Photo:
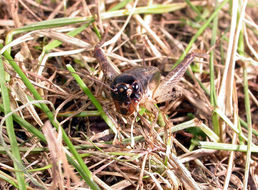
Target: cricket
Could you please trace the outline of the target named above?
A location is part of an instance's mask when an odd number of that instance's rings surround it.
[[[130,115],[138,110],[140,104],[144,105],[148,108],[151,104],[148,103],[160,103],[171,99],[171,94],[172,90],[186,71],[188,67],[193,61],[195,57],[207,58],[207,54],[200,53],[194,52],[187,54],[183,61],[179,64],[161,81],[161,74],[160,70],[156,67],[152,66],[140,66],[129,69],[122,73],[120,73],[119,69],[107,59],[103,50],[100,46],[100,44],[97,44],[94,50],[94,55],[99,63],[101,68],[104,73],[109,84],[111,89],[111,95],[115,105],[117,111],[124,115]]]

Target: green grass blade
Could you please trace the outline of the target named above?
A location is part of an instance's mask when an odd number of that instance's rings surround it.
[[[120,2],[110,9],[107,11],[115,11],[120,9],[124,7],[130,2],[133,0],[124,0]]]
[[[13,37],[14,35],[26,32],[34,31],[42,29],[47,29],[56,27],[60,27],[69,25],[73,24],[84,23],[86,22],[87,24],[93,22],[94,20],[95,19],[91,16],[89,17],[83,17],[65,18],[57,18],[55,19],[38,22],[31,24],[25,26],[17,29],[15,29],[8,33],[5,40],[5,43],[8,44],[13,40]],[[10,48],[7,50],[9,54],[10,52]]]
[[[47,52],[57,47],[63,43],[64,42],[62,42],[58,40],[55,40],[51,41],[48,45],[44,46],[43,51],[43,52]],[[84,24],[80,27],[73,30],[67,33],[68,36],[72,36],[73,37],[80,33],[92,23],[93,22],[88,22],[90,23]]]
[[[67,25],[83,23],[89,23],[94,21],[95,20],[93,16],[88,16],[90,17],[84,17],[62,18],[58,18],[50,20],[38,22],[16,29],[13,30],[7,34],[6,40],[6,44],[9,44],[12,40],[14,35],[22,33],[27,32],[43,29],[47,29],[57,27],[67,26]],[[174,11],[179,10],[186,7],[188,5],[185,3],[170,3],[172,4],[167,4],[165,5],[159,4],[143,7],[137,7],[134,12],[133,14],[160,14]],[[101,14],[101,19],[107,19],[111,18],[116,17],[126,16],[130,14],[130,10],[124,9],[122,10],[106,12],[105,12]]]
[[[32,31],[43,29],[47,29],[50,28],[66,26],[68,25],[82,23],[88,22],[92,22],[93,21],[93,17],[74,17],[72,18],[57,18],[55,19],[38,22],[31,24],[25,26],[14,30],[12,31],[11,32],[9,35],[13,35],[22,33]]]
[[[220,116],[233,130],[242,138],[246,141],[248,141],[247,137],[243,136],[245,135],[241,133],[238,128],[236,128],[232,122],[230,120],[220,109],[217,108],[213,111],[219,115],[217,116]]]
[[[78,84],[84,92],[89,98],[95,106],[100,113],[100,114],[103,119],[115,134],[117,134],[116,126],[115,125],[109,118],[104,111],[101,105],[96,99],[89,89],[80,77],[75,72],[75,71],[72,66],[68,64],[67,67],[67,68],[71,73],[73,77],[74,77]]]
[[[58,40],[54,40],[52,41],[45,46],[43,47],[43,51],[41,53],[39,60],[39,65],[41,65],[43,59],[46,53],[47,53],[51,50],[61,45],[64,42],[62,42]],[[73,30],[67,33],[68,36],[72,36],[73,37],[80,33],[86,28],[90,25],[91,22],[84,24],[80,27]]]
[[[9,139],[11,147],[11,151],[9,156],[11,156],[11,158],[13,161],[14,167],[16,171],[17,172],[15,172],[19,188],[20,189],[26,189],[26,185],[25,181],[24,174],[21,167],[22,163],[21,157],[19,151],[18,144],[17,142],[13,124],[13,119],[11,115],[6,119],[6,124],[7,132]],[[10,103],[9,94],[8,90],[6,86],[5,75],[4,67],[1,57],[0,59],[0,81],[2,100],[3,98],[4,111],[5,115],[6,115],[11,112],[11,108]],[[4,139],[2,142],[3,145],[4,141]]]
[[[209,65],[210,67],[210,100],[211,104],[213,107],[214,109],[217,105],[217,97],[215,85],[215,81],[214,64],[214,50],[211,50],[210,55]],[[218,15],[216,15],[213,22],[212,30],[211,47],[215,46],[217,33],[218,25]],[[219,136],[220,136],[220,130],[219,123],[219,119],[217,114],[213,112],[212,115],[212,119],[213,129],[215,133]],[[219,1],[216,1],[216,5],[218,2]]]
[[[93,180],[92,177],[91,173],[78,153],[72,143],[63,129],[62,130],[63,138],[65,143],[66,143],[69,148],[69,149],[77,161],[80,166],[81,170],[79,171],[83,171],[83,175],[82,173],[80,173],[82,177],[86,177],[84,179],[87,183],[92,189],[99,189],[99,188]],[[26,76],[22,71],[19,66],[18,66],[10,55],[6,50],[3,54],[8,61],[9,63],[20,77],[26,86],[30,91],[32,93],[36,100],[42,100],[42,98],[40,95]],[[59,128],[58,124],[54,119],[54,115],[50,110],[46,104],[40,103],[40,105],[42,109],[48,117],[52,124],[57,130]]]
[[[244,87],[244,94],[245,106],[246,114],[248,129],[248,141],[246,158],[245,173],[244,183],[247,189],[247,187],[249,174],[251,159],[251,153],[252,135],[252,121],[251,117],[250,102],[248,91],[248,83],[247,66],[245,62],[243,69]]]
[[[199,10],[196,6],[192,4],[190,0],[185,0],[185,1],[192,10],[196,13],[197,13],[198,17],[202,19],[203,20],[202,16]]]
[[[191,127],[194,127],[195,126],[200,128],[212,141],[217,142],[219,141],[219,137],[207,126],[205,125],[201,122],[200,122],[196,119],[192,119],[192,120],[185,122],[175,126],[172,128],[171,132],[175,132],[181,130]]]
[[[14,178],[0,170],[0,179],[4,180],[9,183],[13,185],[14,187],[18,189],[18,185],[16,180],[14,179],[12,179]]]
[[[246,145],[239,145],[231,144],[221,143],[209,142],[203,141],[199,141],[200,147],[200,148],[209,149],[217,150],[234,151],[247,152],[248,146]],[[252,152],[254,152],[258,153],[258,146],[252,146],[251,149]]]
[[[248,125],[244,120],[240,118],[240,122],[241,126],[245,128],[246,129],[248,129]],[[257,137],[258,137],[258,131],[254,129],[252,129],[252,133]]]
[[[181,55],[173,67],[173,68],[177,66],[177,65],[181,63],[181,62],[187,54],[191,48],[194,43],[197,39],[204,31],[209,25],[213,19],[217,16],[218,12],[220,11],[229,0],[224,0],[215,10],[211,15],[209,18],[196,33],[192,38],[189,43],[182,55]]]
[[[28,122],[20,117],[16,114],[12,114],[12,116],[15,122],[19,123],[18,124],[26,129],[34,135],[36,136],[42,141],[46,143],[46,140],[44,136],[41,132]],[[3,112],[4,112],[4,108],[2,104],[0,104],[0,111]]]

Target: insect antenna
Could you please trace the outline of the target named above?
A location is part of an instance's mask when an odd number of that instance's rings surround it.
[[[84,75],[81,73],[76,73],[78,74],[89,79],[93,80],[93,81],[102,85],[108,89],[108,90],[113,91],[115,90],[112,88],[107,84],[103,82],[98,79],[97,79],[94,77],[88,74]]]

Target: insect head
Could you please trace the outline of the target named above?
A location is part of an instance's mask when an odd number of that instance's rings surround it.
[[[140,101],[142,97],[143,91],[142,84],[137,80],[135,76],[132,75],[127,73],[123,73],[123,74],[117,76],[113,81],[111,85],[112,91],[111,90],[111,95],[113,99],[118,112],[119,112],[125,115],[129,115],[133,113],[137,108]]]

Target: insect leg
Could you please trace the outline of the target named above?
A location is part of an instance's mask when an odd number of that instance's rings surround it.
[[[120,74],[120,72],[118,68],[107,58],[104,52],[101,47],[101,44],[97,44],[94,49],[94,56],[100,65],[101,69],[104,73],[104,75],[106,78],[108,83],[111,84],[111,83],[116,76]]]
[[[189,53],[182,62],[173,69],[162,81],[159,86],[154,95],[154,99],[159,103],[159,102],[163,102],[171,99],[171,96],[172,90],[186,71],[189,64],[193,61],[195,57],[200,57],[207,58],[207,54],[192,52],[193,53]]]

